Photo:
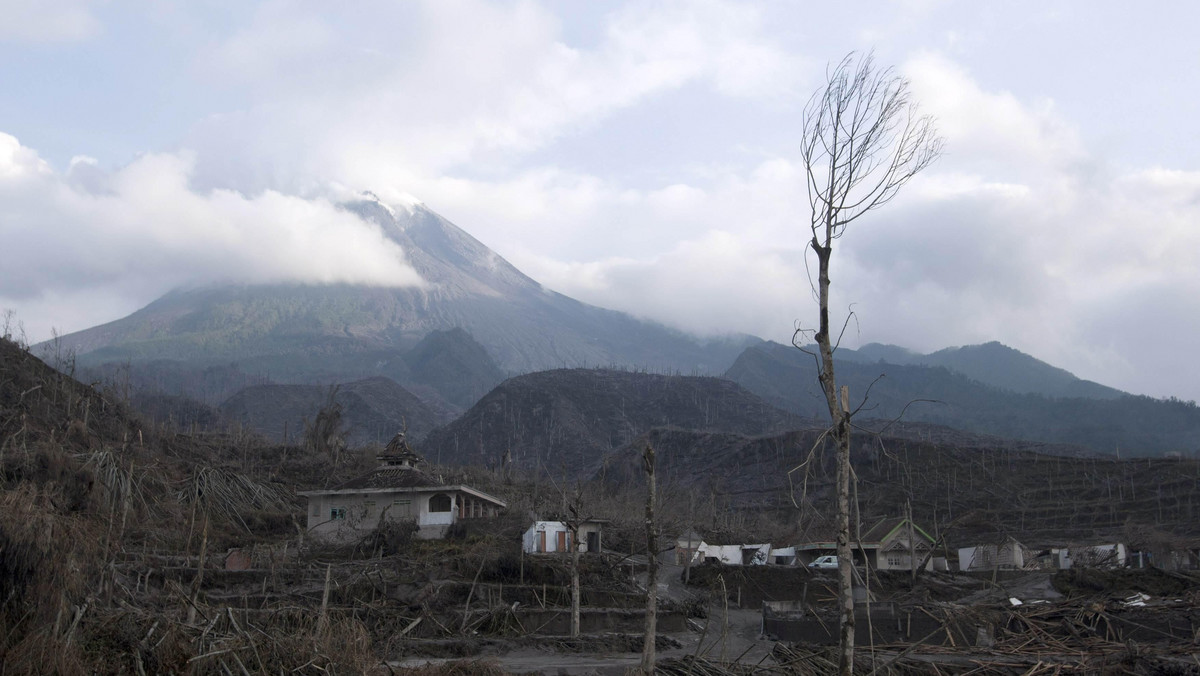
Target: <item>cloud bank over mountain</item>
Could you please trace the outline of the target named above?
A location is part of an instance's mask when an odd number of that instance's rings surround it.
[[[197,191],[188,184],[193,164],[187,154],[148,154],[113,172],[103,171],[92,158],[76,157],[61,174],[10,135],[0,133],[0,237],[5,243],[5,263],[0,268],[0,288],[6,301],[19,303],[46,297],[65,299],[81,293],[80,303],[91,306],[96,296],[130,297],[142,304],[147,294],[161,294],[173,288],[221,282],[246,283],[294,282],[413,286],[424,282],[405,260],[404,252],[375,226],[340,208],[326,198],[303,198],[266,190],[251,197],[229,190]],[[96,323],[113,317],[90,317]]]

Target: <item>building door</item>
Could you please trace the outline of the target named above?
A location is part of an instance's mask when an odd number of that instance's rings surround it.
[[[587,533],[587,551],[597,553],[601,552],[600,537],[600,533],[597,531],[592,531]]]
[[[546,535],[545,531],[539,531],[538,534],[537,552],[542,553],[546,552]]]
[[[568,537],[569,533],[566,531],[558,531],[556,534],[557,538],[556,547],[556,551],[561,552],[565,552],[569,550]]]

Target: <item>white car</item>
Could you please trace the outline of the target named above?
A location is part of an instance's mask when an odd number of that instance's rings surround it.
[[[819,570],[834,570],[838,568],[838,557],[835,555],[825,555],[819,557],[810,563],[809,563],[807,568]]]

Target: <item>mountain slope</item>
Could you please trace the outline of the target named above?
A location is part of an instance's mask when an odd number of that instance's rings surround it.
[[[943,366],[907,365],[839,360],[837,372],[839,383],[849,386],[852,402],[868,397],[860,418],[891,419],[903,414],[905,420],[927,422],[976,433],[1034,441],[1081,445],[1098,452],[1137,455],[1154,455],[1169,452],[1191,453],[1200,448],[1200,409],[1190,403],[1127,395],[1115,398],[1048,397],[1037,394],[1022,394],[990,386]],[[807,416],[827,416],[811,357],[792,347],[769,343],[747,349],[724,375],[779,407]]]
[[[897,346],[872,343],[863,346],[856,350],[840,349],[837,356],[842,360],[863,363],[885,363],[899,365],[941,366],[990,386],[1018,393],[1038,394],[1051,397],[1081,397],[1099,399],[1113,399],[1127,395],[1122,391],[1079,378],[1071,373],[992,340],[986,344],[947,348],[928,354],[921,354]]]
[[[1099,399],[1115,399],[1126,395],[1121,391],[1078,378],[1066,370],[1052,366],[1018,351],[993,341],[986,344],[943,349],[920,358],[915,363],[945,367],[987,384],[1019,393],[1032,393],[1055,397],[1081,397]]]
[[[509,453],[515,466],[545,472],[553,476],[582,476],[599,466],[602,456],[624,445],[651,428],[666,426],[690,429],[732,432],[752,436],[805,425],[805,421],[773,407],[729,380],[708,377],[672,376],[613,370],[571,369],[532,373],[506,380],[453,423],[433,431],[422,444],[426,458],[441,463],[500,466]]]
[[[505,375],[484,348],[460,327],[445,331],[433,331],[402,357],[408,366],[413,379],[434,389],[448,402],[464,410],[468,408],[503,380]]]
[[[207,364],[237,362],[244,371],[270,374],[271,380],[289,382],[347,380],[378,374],[407,382],[409,365],[399,357],[433,330],[463,329],[479,342],[504,371],[523,372],[548,368],[618,364],[658,370],[709,373],[722,371],[753,338],[705,341],[624,314],[588,305],[541,287],[487,247],[424,206],[393,209],[371,198],[344,207],[375,223],[404,250],[409,261],[426,282],[426,287],[386,288],[349,285],[300,285],[224,286],[173,291],[124,319],[62,337],[62,347],[74,350],[83,364],[170,359]]]

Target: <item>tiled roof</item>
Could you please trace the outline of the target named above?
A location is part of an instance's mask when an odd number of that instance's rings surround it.
[[[393,467],[382,467],[338,485],[332,490],[396,488],[421,488],[426,487],[435,488],[445,486],[444,482],[428,475],[423,471],[411,468]]]

